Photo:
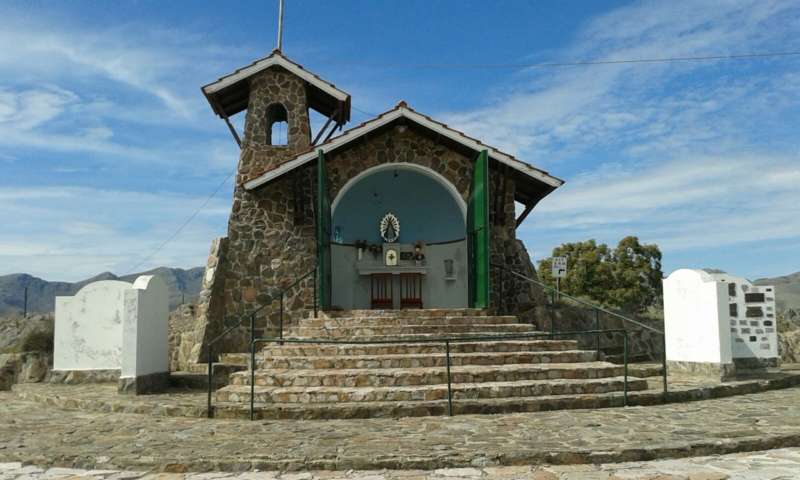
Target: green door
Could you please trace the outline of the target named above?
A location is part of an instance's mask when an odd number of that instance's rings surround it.
[[[317,176],[317,200],[316,219],[318,294],[319,307],[324,310],[330,308],[331,295],[331,207],[328,192],[324,153],[320,149],[318,153]]]
[[[467,228],[468,232],[469,282],[469,303],[472,308],[489,308],[489,264],[490,260],[489,247],[490,238],[489,225],[489,169],[488,152],[484,150],[477,156],[474,167],[469,199]]]

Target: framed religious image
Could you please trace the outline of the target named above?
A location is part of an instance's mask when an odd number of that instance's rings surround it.
[[[398,218],[393,213],[388,212],[381,220],[379,224],[379,232],[383,240],[387,243],[392,243],[396,242],[399,236],[400,226]]]
[[[399,254],[395,248],[387,248],[384,253],[385,259],[385,266],[397,266],[398,262]]]

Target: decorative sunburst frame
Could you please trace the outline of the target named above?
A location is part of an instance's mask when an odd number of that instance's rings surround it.
[[[400,224],[398,218],[393,213],[389,212],[384,215],[380,222],[379,228],[382,239],[387,243],[395,243],[399,237],[400,229]],[[391,226],[395,236],[390,236],[390,226]]]

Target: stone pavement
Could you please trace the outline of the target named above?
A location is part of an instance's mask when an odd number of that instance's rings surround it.
[[[16,395],[26,400],[35,401],[51,408],[103,413],[131,413],[167,416],[207,417],[206,392],[202,389],[191,390],[176,388],[162,394],[133,396],[119,395],[115,381],[111,384],[91,383],[72,385],[63,385],[48,383],[30,383],[13,385],[13,389]],[[754,377],[746,377],[723,383],[706,379],[675,374],[669,376],[669,402],[686,402],[756,393],[769,390],[800,386],[800,365],[783,365],[779,371]],[[622,406],[622,395],[617,393],[608,403],[603,394],[593,395],[577,395],[574,402],[563,401],[564,395],[544,397],[535,405],[530,402],[523,411],[541,411],[568,408],[601,408],[611,406]],[[629,392],[629,405],[655,405],[663,402],[662,387],[662,376],[646,378],[649,390]],[[273,404],[272,409],[278,413],[272,417],[287,418],[291,416],[309,419],[321,418],[324,409],[303,408],[298,415],[289,411],[291,406],[277,406]],[[249,419],[249,411],[246,405],[226,406],[215,401],[218,417]],[[661,367],[654,364],[631,364],[630,375],[644,378]],[[366,418],[396,416],[403,415],[377,415],[357,403],[347,404],[353,411],[350,416],[354,418]],[[414,402],[392,402],[395,408],[405,408],[405,416],[413,416]],[[442,415],[446,410],[446,401],[440,400]],[[456,401],[456,411],[460,410]]]
[[[800,447],[759,452],[700,457],[686,459],[592,465],[558,466],[473,467],[430,470],[327,471],[291,472],[203,473],[149,474],[143,471],[97,470],[87,470],[67,468],[44,468],[18,463],[0,463],[0,480],[241,480],[380,480],[488,480],[493,479],[514,480],[792,480],[800,477]]]
[[[730,453],[800,446],[800,387],[721,399],[646,407],[562,411],[501,415],[467,415],[452,417],[422,417],[397,419],[249,421],[84,412],[61,410],[21,399],[9,392],[0,392],[0,462],[22,461],[36,465],[107,469],[126,469],[168,472],[274,470],[423,469],[550,464],[607,463]]]

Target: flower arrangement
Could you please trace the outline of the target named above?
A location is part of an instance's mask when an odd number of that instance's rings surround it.
[[[359,262],[362,259],[364,250],[366,250],[368,246],[368,244],[366,240],[356,240],[354,244],[357,249],[358,254],[358,258]]]
[[[371,253],[372,253],[374,258],[378,258],[382,250],[382,249],[381,245],[377,244],[370,244],[368,248]]]
[[[420,265],[424,262],[425,258],[425,254],[423,252],[424,243],[421,241],[417,241],[414,246],[414,258],[416,265]]]

